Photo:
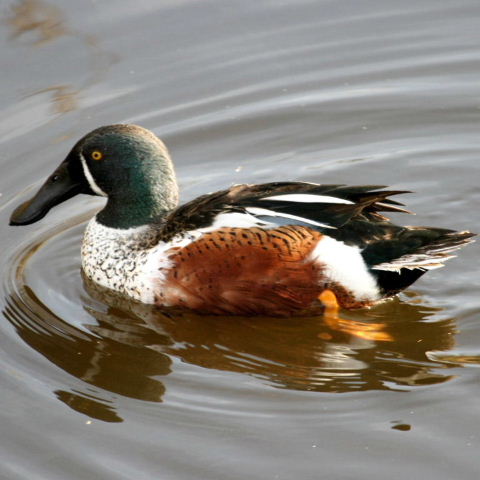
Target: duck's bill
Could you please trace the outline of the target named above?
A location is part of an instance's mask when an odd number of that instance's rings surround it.
[[[35,195],[34,197],[17,207],[11,215],[10,220],[10,225],[27,225],[39,221],[48,213],[50,209],[57,205],[82,192],[82,183],[73,178],[69,170],[67,162],[65,160],[46,181]]]

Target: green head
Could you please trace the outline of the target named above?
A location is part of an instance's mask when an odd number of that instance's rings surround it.
[[[173,166],[167,150],[163,142],[150,131],[135,125],[111,125],[96,129],[78,141],[66,158],[47,180],[33,198],[21,205],[11,214],[10,225],[24,225],[36,222],[45,216],[51,208],[79,193],[103,196],[107,197],[106,207],[96,216],[99,222],[109,227],[124,229],[140,226],[153,222],[177,206],[178,198],[178,190]]]

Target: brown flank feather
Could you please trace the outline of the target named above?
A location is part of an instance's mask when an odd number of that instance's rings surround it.
[[[321,276],[321,266],[307,260],[310,254],[322,237],[321,233],[302,226],[283,226],[269,231],[258,228],[225,228],[205,234],[200,238],[185,247],[170,250],[170,259],[173,263],[173,267],[169,272],[159,297],[157,303],[183,307],[207,313],[287,315],[299,310],[308,309],[315,301],[324,287],[318,284]]]

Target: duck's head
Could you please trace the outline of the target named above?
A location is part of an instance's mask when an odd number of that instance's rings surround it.
[[[150,131],[135,125],[109,125],[92,131],[77,142],[66,158],[44,183],[35,196],[15,209],[10,218],[10,225],[25,225],[33,223],[43,218],[51,208],[80,193],[107,197],[107,205],[97,216],[97,220],[107,226],[115,228],[130,228],[150,223],[177,206],[178,192],[174,171],[167,149],[161,140]]]

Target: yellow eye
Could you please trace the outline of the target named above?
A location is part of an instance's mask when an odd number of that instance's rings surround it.
[[[92,159],[97,161],[102,159],[103,157],[103,153],[97,150],[94,150],[91,155]]]

